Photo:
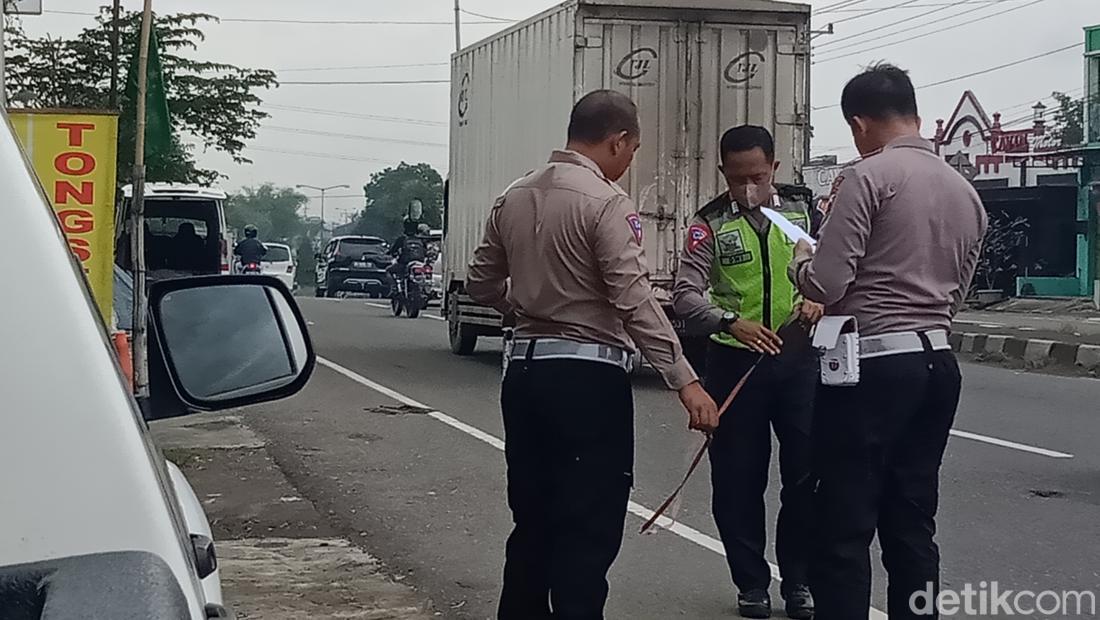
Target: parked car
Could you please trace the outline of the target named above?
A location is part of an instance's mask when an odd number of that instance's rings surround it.
[[[293,291],[297,288],[296,277],[296,264],[291,249],[288,245],[280,243],[264,242],[267,252],[262,262],[262,273],[276,277],[284,282],[289,289]]]
[[[5,111],[0,109],[0,221],[12,233],[0,247],[0,261],[21,266],[5,273],[10,289],[35,292],[0,307],[0,445],[0,497],[4,497],[0,551],[0,617],[61,620],[92,618],[156,618],[160,620],[204,620],[229,616],[222,602],[215,549],[201,504],[178,469],[168,464],[150,436],[147,421],[264,402],[292,395],[305,386],[316,362],[304,321],[289,291],[274,278],[213,275],[165,280],[150,287],[150,397],[136,400],[119,364],[80,263],[72,256],[52,209],[16,141]]]
[[[147,274],[150,282],[168,278],[198,275],[229,274],[231,270],[232,238],[227,226],[224,209],[225,193],[220,190],[193,185],[166,183],[150,183],[145,186],[145,249]],[[116,263],[132,273],[132,267],[129,226],[133,193],[132,185],[123,188],[123,200],[116,213]]]
[[[369,236],[342,236],[331,239],[322,252],[317,255],[317,281],[316,296],[321,297],[334,297],[343,292],[357,292],[367,294],[373,298],[390,296],[391,280],[386,270],[392,263],[392,259],[386,254],[390,246],[381,238]]]

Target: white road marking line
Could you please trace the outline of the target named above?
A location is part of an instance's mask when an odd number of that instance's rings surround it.
[[[382,309],[387,310],[391,310],[391,306],[378,303],[366,302],[365,305],[370,307]],[[430,319],[439,321],[443,321],[447,320],[440,316],[429,314],[421,314],[421,317],[429,318]]]
[[[428,415],[434,419],[465,433],[495,448],[500,451],[504,451],[504,441],[496,437],[380,384],[325,358],[317,356],[318,363],[359,384],[405,405],[429,410]],[[660,527],[688,541],[724,557],[724,548],[719,540],[680,522],[675,522],[667,517],[663,517],[655,523]],[[628,505],[628,511],[644,520],[651,518],[655,512],[643,505],[630,501]],[[871,609],[868,620],[887,620],[887,614],[876,609]],[[773,578],[779,580],[779,566],[769,563]]]
[[[1019,443],[959,430],[952,430],[951,434],[958,437],[1025,452],[1060,459],[1073,459],[1074,455]]]

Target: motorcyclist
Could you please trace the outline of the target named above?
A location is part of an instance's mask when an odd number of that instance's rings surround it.
[[[403,234],[395,239],[389,254],[397,260],[390,270],[394,278],[404,277],[409,262],[417,260],[424,260],[426,256],[426,243],[419,233],[421,227],[427,228],[427,224],[422,221],[423,213],[423,205],[421,199],[413,199],[410,203],[408,212],[403,221]]]
[[[258,238],[258,230],[256,226],[250,224],[245,226],[244,230],[245,238],[236,244],[234,251],[234,255],[239,257],[239,261],[242,266],[247,264],[260,263],[263,258],[267,253],[267,248]]]

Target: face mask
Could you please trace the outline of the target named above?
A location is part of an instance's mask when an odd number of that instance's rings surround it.
[[[735,186],[730,189],[730,196],[738,205],[744,208],[753,208],[761,205],[767,200],[770,195],[770,189],[766,186],[750,184]]]

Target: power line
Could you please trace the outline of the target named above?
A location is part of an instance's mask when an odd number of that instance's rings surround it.
[[[216,18],[219,22],[248,23],[293,24],[320,25],[399,25],[422,26],[454,26],[454,21],[434,20],[317,20],[286,18]],[[43,13],[50,14],[76,15],[96,17],[99,13],[59,10],[43,10]],[[500,25],[500,21],[472,21],[465,24]]]
[[[335,154],[293,150],[268,148],[259,146],[247,146],[244,150],[256,151],[261,152],[327,159],[350,161],[393,164],[400,162],[392,160],[374,158],[358,156],[351,156]]]
[[[361,70],[378,69],[407,68],[432,67],[441,66],[450,66],[449,62],[428,62],[424,63],[389,64],[369,65],[341,66],[317,67],[307,67],[285,68],[275,69],[276,72],[294,72],[317,71]]]
[[[520,20],[492,16],[474,12],[463,9],[460,9],[460,12],[471,16],[485,19],[492,20],[499,22],[509,22],[514,23]]]
[[[1070,45],[1045,52],[1019,60],[962,75],[915,87],[916,90],[920,90],[934,87],[982,75],[1025,63],[1038,59],[1080,47],[1082,43],[1075,43]],[[815,111],[840,107],[839,103],[830,105],[811,108]]]
[[[949,26],[939,28],[930,32],[920,34],[900,40],[821,59],[814,62],[814,64],[826,63],[876,50],[894,46],[946,32],[1013,12],[1039,3],[1046,0],[1033,0],[1026,4],[1002,10],[1002,11]],[[903,32],[919,29],[924,26],[917,26],[887,35],[892,37]],[[986,7],[977,7],[952,16],[957,17]],[[835,52],[855,45],[847,44],[828,52]],[[871,41],[864,41],[860,43],[866,43]]]
[[[938,7],[946,7],[957,6],[960,2],[923,2],[925,3],[902,6],[900,10]],[[881,10],[877,8],[864,8],[856,9],[843,8],[828,12],[833,13],[861,13]],[[995,4],[1006,1],[1022,1],[1020,0],[977,0],[979,3],[988,5]]]
[[[447,143],[422,141],[351,134],[299,128],[265,125],[263,129],[287,133],[321,136],[355,140],[360,140],[417,146],[447,148]]]
[[[905,0],[898,4],[873,10],[868,12],[834,21],[830,22],[835,25],[878,14],[886,11],[905,7],[909,5],[914,4],[921,0]]]
[[[874,28],[874,29],[834,39],[831,39],[818,45],[818,47],[825,47],[853,39],[860,38],[868,34],[879,32],[883,29],[909,22],[918,19],[964,4],[971,4],[976,0],[964,0],[954,4],[946,4],[934,9]],[[844,47],[857,46],[872,41],[894,36],[906,31],[904,29],[900,31],[882,35],[875,38],[846,46]],[[921,24],[913,28],[919,28],[929,24]],[[1003,2],[1009,0],[994,0],[997,2]]]
[[[822,7],[815,12],[817,14],[823,14],[847,9],[847,8],[868,1],[866,0],[842,0],[842,1]]]
[[[294,85],[385,85],[389,86],[406,85],[423,85],[430,84],[434,85],[445,84],[450,84],[450,80],[380,80],[372,81],[368,80],[366,81],[280,81],[279,86]]]
[[[317,115],[366,120],[434,127],[444,127],[449,126],[447,122],[388,116],[374,115],[327,109],[314,108],[298,106],[289,106],[264,103],[263,106],[271,109],[289,111]]]

